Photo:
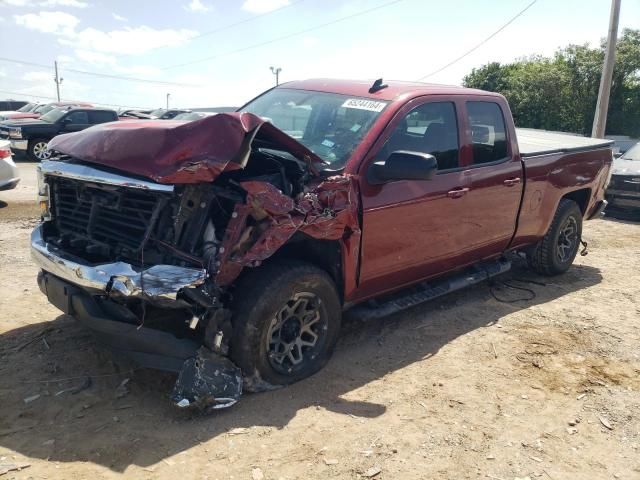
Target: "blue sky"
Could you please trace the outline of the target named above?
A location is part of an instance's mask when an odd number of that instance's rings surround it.
[[[416,79],[438,69],[483,40],[531,2],[527,0],[401,0],[380,9],[304,33],[299,32],[392,2],[385,0],[0,0],[0,44],[4,47],[0,57],[49,66],[57,59],[60,65],[63,99],[92,101],[98,103],[152,108],[164,105],[167,92],[173,107],[239,105],[274,84],[270,65],[282,67],[281,81],[314,77]],[[551,55],[557,48],[572,43],[598,43],[608,30],[609,0],[538,0],[530,9],[498,35],[464,59],[427,80],[436,83],[459,84],[467,71],[490,61],[506,62],[533,54]],[[55,97],[52,69],[0,61],[0,97],[20,97],[6,92]],[[640,1],[622,0],[620,27],[639,27]],[[76,70],[182,84],[167,85],[88,76],[72,71]],[[238,22],[244,22],[230,29],[201,35]],[[286,41],[275,39],[291,35]]]

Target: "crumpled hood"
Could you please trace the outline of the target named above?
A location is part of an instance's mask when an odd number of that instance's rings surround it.
[[[80,132],[66,134],[55,137],[49,144],[50,149],[83,161],[104,166],[148,178],[160,183],[181,184],[211,182],[222,172],[243,168],[248,160],[253,140],[258,139],[267,143],[274,148],[284,150],[307,163],[314,172],[313,164],[322,163],[321,159],[294,139],[263,119],[250,113],[220,113],[197,121],[187,122],[164,120],[125,120],[98,125]]]

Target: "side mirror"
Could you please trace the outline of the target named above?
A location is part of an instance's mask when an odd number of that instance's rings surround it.
[[[420,152],[406,151],[394,151],[389,156],[385,162],[376,162],[371,165],[368,170],[368,181],[372,184],[382,184],[390,181],[403,180],[431,180],[437,171],[437,159],[432,155]]]

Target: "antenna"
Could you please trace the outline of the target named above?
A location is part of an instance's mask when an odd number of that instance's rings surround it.
[[[383,84],[383,80],[384,79],[380,78],[376,80],[375,80],[373,84],[369,89],[369,93],[375,93],[379,91],[388,87],[388,85],[387,84]]]

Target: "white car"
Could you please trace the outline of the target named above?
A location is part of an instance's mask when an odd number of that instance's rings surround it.
[[[10,190],[16,187],[20,180],[18,170],[12,158],[12,153],[10,148],[10,144],[8,140],[0,140],[0,191],[5,190]]]

